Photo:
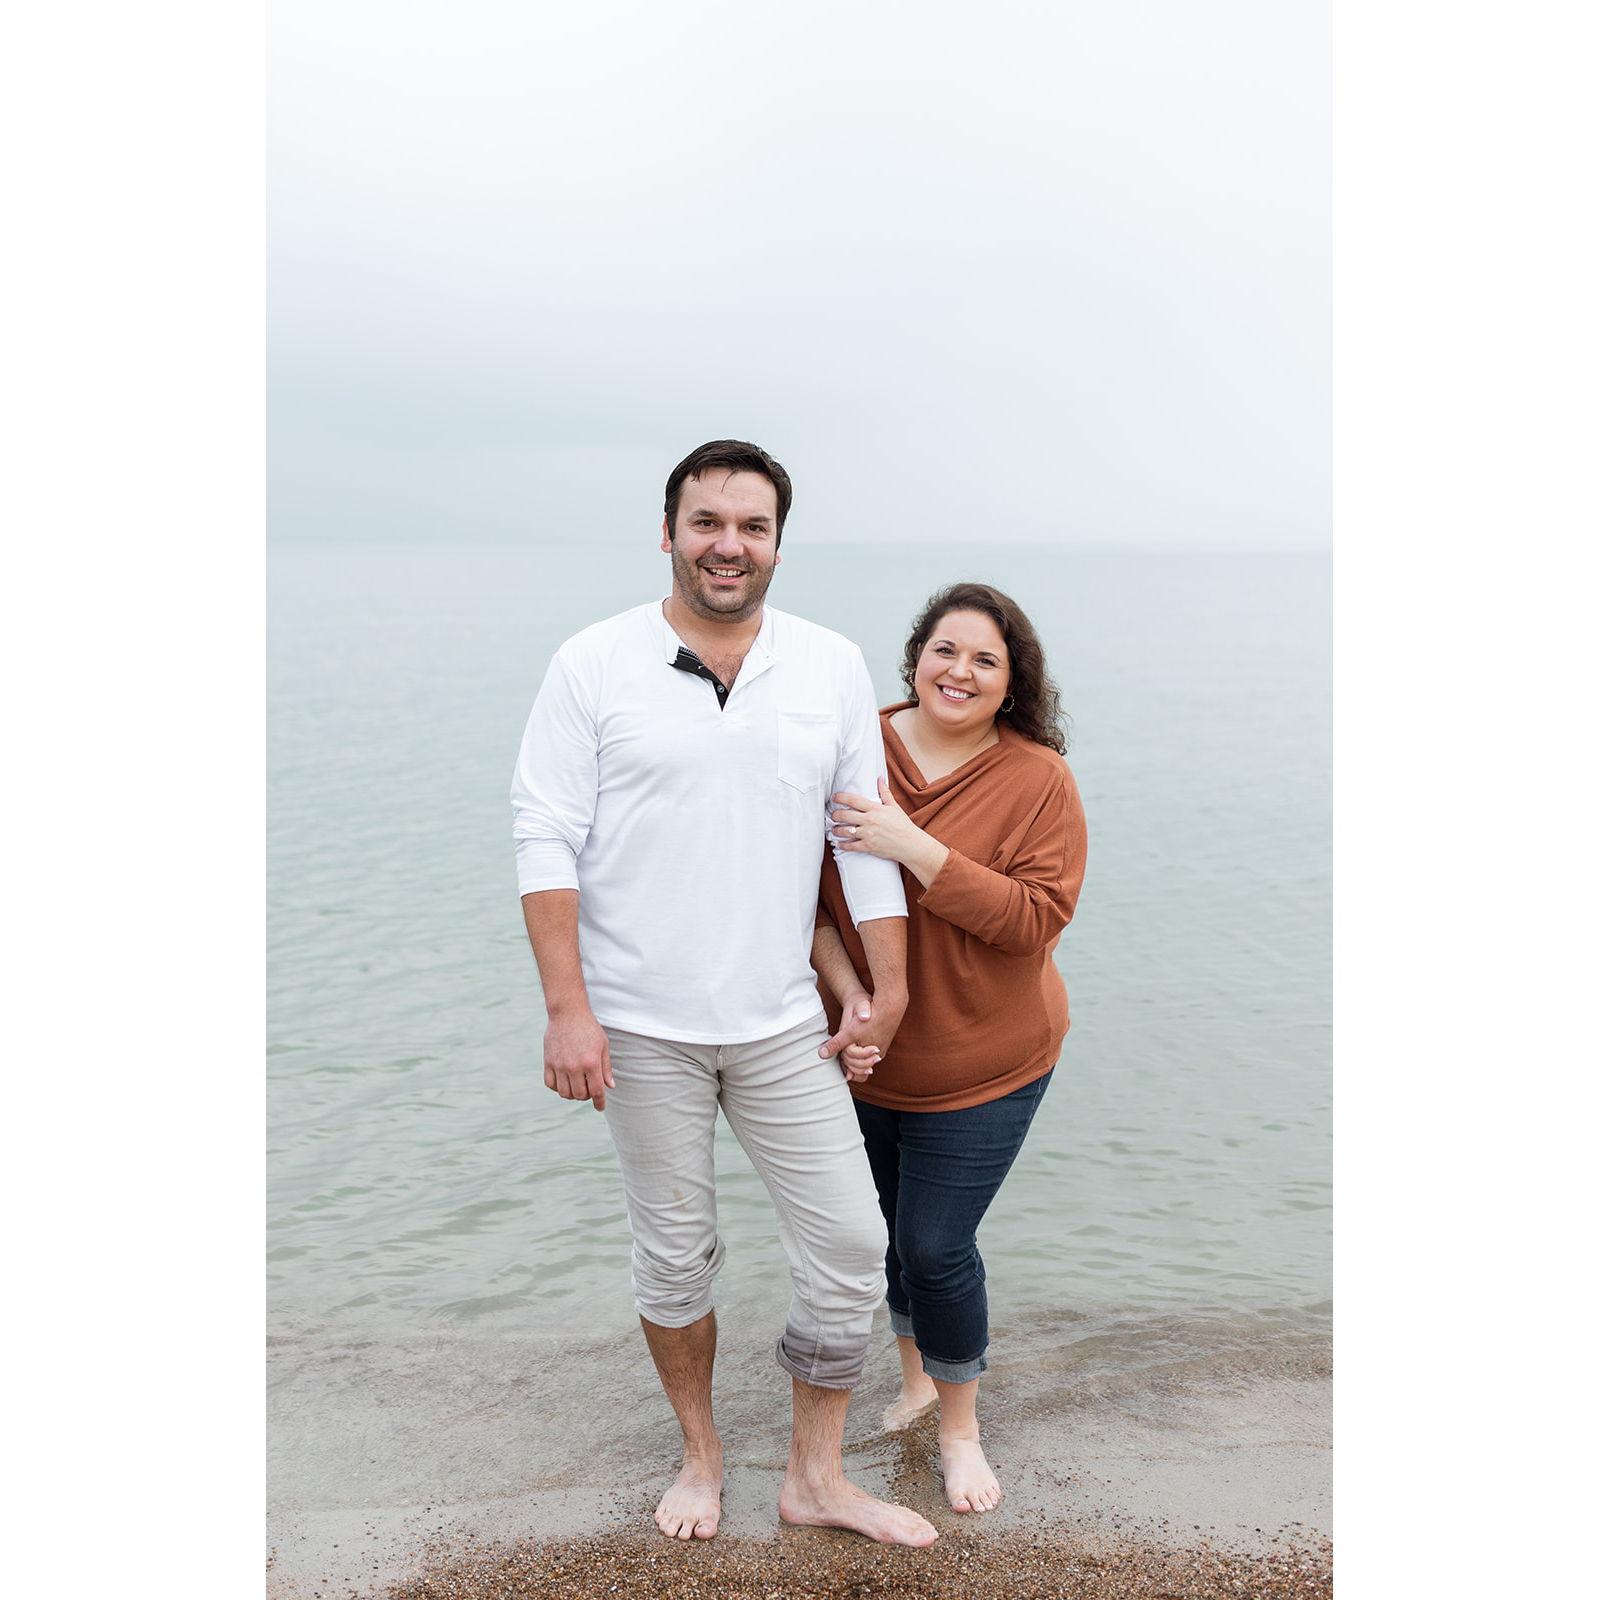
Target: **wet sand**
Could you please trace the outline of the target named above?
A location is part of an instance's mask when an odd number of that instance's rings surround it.
[[[918,1600],[1036,1600],[1140,1600],[1250,1596],[1255,1600],[1322,1600],[1331,1595],[1331,1560],[1326,1548],[1290,1548],[1261,1555],[1201,1549],[1180,1552],[1155,1546],[1105,1550],[1045,1535],[953,1533],[923,1551],[879,1547],[822,1530],[791,1530],[770,1541],[723,1539],[688,1545],[631,1534],[443,1555],[421,1575],[388,1591],[393,1600],[585,1600],[604,1595],[672,1600],[825,1600],[914,1597]]]
[[[754,1597],[771,1600],[832,1596],[1156,1597],[1324,1596],[1331,1592],[1328,1368],[1325,1343],[1275,1343],[1273,1359],[1182,1361],[1142,1373],[1093,1372],[1093,1341],[1079,1342],[1071,1384],[1053,1361],[1035,1373],[1026,1359],[997,1373],[986,1397],[985,1442],[1008,1496],[997,1512],[979,1519],[950,1512],[937,1473],[937,1420],[930,1416],[903,1435],[874,1433],[870,1422],[893,1392],[891,1372],[873,1372],[852,1412],[845,1469],[867,1491],[913,1506],[933,1521],[941,1538],[928,1552],[885,1548],[840,1531],[779,1528],[774,1512],[786,1444],[786,1414],[764,1369],[749,1376],[766,1397],[763,1425],[729,1429],[723,1532],[708,1543],[680,1546],[657,1535],[649,1515],[674,1466],[670,1414],[656,1395],[632,1409],[615,1393],[596,1403],[597,1416],[640,1427],[651,1443],[644,1452],[594,1451],[510,1493],[422,1502],[283,1508],[271,1520],[270,1600],[504,1600],[550,1596]]]

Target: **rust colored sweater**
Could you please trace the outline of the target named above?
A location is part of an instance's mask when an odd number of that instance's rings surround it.
[[[928,889],[902,868],[908,903],[908,1010],[889,1050],[865,1084],[852,1084],[853,1093],[869,1103],[897,1110],[933,1111],[965,1108],[1001,1097],[1037,1079],[1056,1064],[1069,1023],[1066,987],[1052,957],[1061,932],[1073,915],[1087,860],[1085,820],[1075,780],[1062,757],[999,723],[1000,741],[944,777],[927,783],[888,720],[896,705],[880,712],[890,788],[895,800],[917,825],[949,848],[950,855]],[[850,918],[831,851],[824,862],[817,920],[836,926],[865,988],[872,986],[865,950]],[[839,1006],[823,989],[831,1027],[839,1027]]]

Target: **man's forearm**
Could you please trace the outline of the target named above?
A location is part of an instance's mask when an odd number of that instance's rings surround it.
[[[525,923],[539,972],[548,1015],[590,1009],[579,952],[578,933],[578,892],[569,888],[526,893],[521,897]]]
[[[859,923],[858,929],[870,967],[874,999],[879,1006],[896,1006],[903,1009],[907,999],[906,976],[906,938],[907,920],[903,917],[885,917]]]

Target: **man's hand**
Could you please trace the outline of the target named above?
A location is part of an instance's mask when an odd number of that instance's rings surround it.
[[[858,990],[843,1002],[840,1029],[819,1048],[819,1056],[827,1060],[842,1051],[847,1045],[863,1043],[862,1032],[870,1025],[873,1018],[872,997],[864,990]]]
[[[906,1010],[907,1002],[903,993],[892,995],[881,990],[872,997],[870,1018],[861,1025],[855,1043],[858,1047],[875,1051],[877,1060],[886,1055]]]
[[[850,1081],[864,1081],[887,1050],[903,1016],[906,1002],[892,998],[876,999],[861,990],[845,1002],[839,1030],[819,1048],[819,1055],[826,1059],[839,1055],[842,1068]]]
[[[565,1011],[550,1015],[544,1037],[544,1080],[547,1087],[569,1100],[591,1100],[596,1111],[604,1111],[606,1090],[614,1087],[607,1037],[586,1005],[582,1010]]]

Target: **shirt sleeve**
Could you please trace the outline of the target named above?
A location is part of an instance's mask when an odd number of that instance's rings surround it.
[[[985,867],[951,847],[947,860],[917,902],[933,914],[1007,954],[1028,955],[1042,952],[1073,917],[1086,866],[1086,825],[1076,782],[1064,768],[1064,780],[1043,797],[1004,873]]]
[[[577,863],[594,820],[598,778],[598,734],[593,700],[559,652],[551,663],[528,719],[514,772],[511,793],[519,895],[545,890],[578,888]]]
[[[855,792],[877,803],[879,779],[887,779],[879,719],[871,679],[859,649],[852,649],[843,698],[840,755],[829,793]],[[855,924],[886,917],[905,917],[907,913],[904,888],[899,864],[861,852],[843,852],[832,846],[850,916]]]

